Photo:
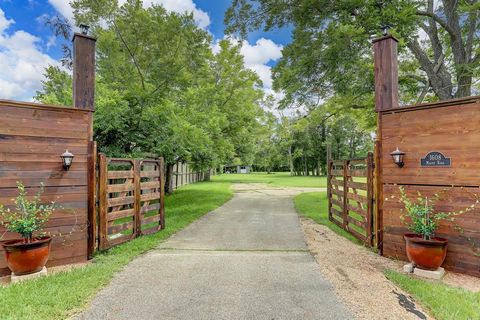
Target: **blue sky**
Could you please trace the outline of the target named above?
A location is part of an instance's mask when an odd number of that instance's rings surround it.
[[[44,23],[44,17],[58,15],[72,19],[72,12],[67,0],[0,0],[0,70],[4,70],[0,74],[0,98],[19,100],[31,100],[35,93],[40,87],[43,76],[43,69],[50,64],[58,64],[61,57],[60,39],[56,39],[49,28]],[[275,94],[271,88],[271,67],[276,64],[281,56],[281,48],[290,41],[290,30],[276,30],[271,32],[258,31],[250,34],[247,40],[243,42],[241,51],[245,58],[245,62],[247,67],[257,72],[264,83],[264,87],[267,93]],[[224,37],[225,26],[223,20],[224,11],[230,6],[230,0],[144,0],[144,5],[148,6],[152,3],[161,4],[168,10],[178,12],[189,11],[193,13],[198,25],[212,33],[214,40],[211,47],[216,48],[215,42]]]

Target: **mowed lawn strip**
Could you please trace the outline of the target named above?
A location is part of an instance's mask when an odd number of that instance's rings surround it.
[[[328,227],[333,231],[338,234],[357,244],[361,244],[361,241],[356,238],[352,235],[329,220],[328,215],[328,207],[327,192],[310,192],[308,193],[302,193],[296,196],[294,200],[295,207],[298,213],[305,217],[309,218],[313,220],[319,224],[324,225]]]
[[[426,309],[438,320],[480,319],[480,292],[473,292],[463,289],[454,287],[438,282],[434,282],[423,280],[393,271],[389,270],[384,272],[388,279],[410,294]]]
[[[96,255],[91,264],[65,272],[59,273],[36,280],[0,288],[0,319],[64,319],[82,309],[93,295],[110,282],[114,274],[137,256],[155,247],[162,241],[200,217],[220,206],[232,197],[233,193],[228,182],[204,182],[186,186],[176,191],[165,199],[166,221],[166,227],[163,231],[147,236],[141,237]]]
[[[291,176],[289,172],[276,172],[271,174],[263,173],[237,174],[223,174],[212,177],[212,181],[221,181],[235,183],[263,183],[277,187],[327,187],[327,179],[323,176]]]

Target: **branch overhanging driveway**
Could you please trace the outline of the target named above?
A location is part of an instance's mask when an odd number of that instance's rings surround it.
[[[260,185],[235,185],[236,191],[233,199],[195,222],[163,243],[156,249],[134,260],[121,272],[116,275],[112,282],[95,297],[86,311],[78,316],[79,319],[351,319],[352,315],[336,297],[330,284],[323,278],[318,266],[308,251],[293,203],[293,195],[303,190],[296,188],[273,188]]]

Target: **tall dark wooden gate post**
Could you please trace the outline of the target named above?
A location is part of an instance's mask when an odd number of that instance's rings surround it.
[[[80,109],[87,109],[93,111],[95,110],[94,104],[95,84],[95,47],[96,39],[85,34],[75,33],[73,40],[73,52],[74,56],[73,69],[73,95],[74,107]]]
[[[95,81],[95,47],[96,39],[85,34],[79,33],[75,33],[73,40],[73,98],[74,108],[87,110],[91,111],[89,118],[89,126],[88,130],[89,144],[87,160],[87,167],[88,209],[88,242],[87,247],[88,257],[91,258],[96,246],[96,195],[96,145],[93,139],[93,113],[95,109],[94,103]]]
[[[397,40],[390,35],[373,40],[375,76],[375,109],[377,112],[377,135],[375,145],[376,159],[375,173],[376,205],[375,224],[377,248],[382,255],[383,237],[383,206],[382,151],[382,122],[379,112],[390,109],[398,108],[398,72],[397,49]]]
[[[348,176],[349,160],[344,160],[343,163],[343,213],[342,211],[343,219],[343,228],[348,231],[348,186],[347,182],[348,180]]]

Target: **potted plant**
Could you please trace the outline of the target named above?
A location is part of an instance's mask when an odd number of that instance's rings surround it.
[[[14,200],[15,206],[15,210],[6,209],[0,205],[0,225],[4,226],[7,231],[21,234],[22,239],[7,241],[2,243],[4,250],[5,248],[6,261],[9,268],[15,275],[23,275],[40,271],[45,265],[49,257],[51,237],[42,234],[43,227],[55,209],[55,203],[42,204],[40,197],[44,189],[42,184],[40,191],[36,194],[32,200],[27,200],[27,193],[24,186],[21,182],[17,182],[18,191],[18,195]]]
[[[446,257],[448,240],[440,237],[436,237],[435,233],[441,221],[454,221],[455,216],[472,210],[479,201],[478,200],[469,207],[458,212],[435,212],[434,208],[434,204],[439,198],[438,193],[431,199],[424,197],[419,193],[418,202],[412,202],[406,195],[404,188],[400,187],[401,200],[406,210],[406,214],[400,216],[401,219],[412,233],[408,233],[403,236],[406,242],[406,253],[410,262],[423,269],[431,270],[435,270],[442,265]]]

